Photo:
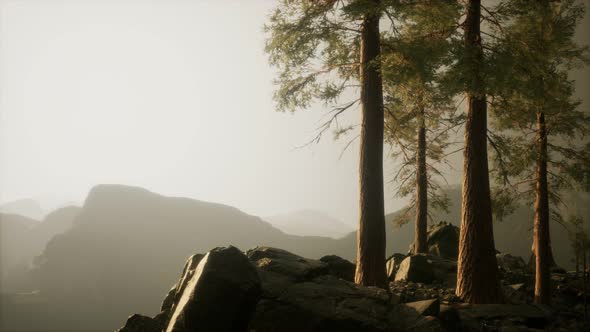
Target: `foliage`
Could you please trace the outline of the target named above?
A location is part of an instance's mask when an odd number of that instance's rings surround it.
[[[577,45],[573,40],[574,32],[584,13],[584,7],[571,0],[557,2],[522,0],[505,0],[496,9],[503,28],[494,30],[499,37],[492,60],[501,68],[494,77],[491,105],[494,133],[489,134],[493,147],[494,173],[496,181],[505,185],[500,192],[506,205],[514,204],[518,199],[530,203],[534,198],[536,177],[535,166],[539,158],[538,141],[537,114],[543,113],[546,120],[548,147],[548,174],[551,205],[557,208],[551,209],[552,219],[563,223],[558,207],[562,204],[559,193],[566,189],[585,189],[575,185],[585,182],[589,173],[590,153],[587,137],[589,133],[590,118],[579,107],[580,101],[574,98],[574,82],[569,77],[569,71],[588,63],[587,48]]]
[[[435,178],[444,178],[438,166],[446,161],[449,145],[449,134],[463,121],[457,116],[452,93],[442,88],[440,80],[441,72],[452,63],[451,50],[458,39],[457,24],[460,14],[460,6],[454,2],[433,1],[428,3],[417,2],[399,4],[392,9],[392,29],[394,33],[383,40],[384,53],[382,59],[385,99],[385,108],[386,140],[392,148],[392,157],[399,161],[398,169],[392,180],[397,183],[397,197],[410,197],[410,203],[404,213],[397,216],[395,223],[402,224],[408,222],[415,207],[418,143],[417,132],[421,126],[426,129],[427,178],[429,204],[431,208],[448,210],[448,200]]]

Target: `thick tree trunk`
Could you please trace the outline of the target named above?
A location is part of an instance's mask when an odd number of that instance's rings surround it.
[[[426,149],[426,132],[424,115],[424,108],[421,108],[421,112],[419,120],[420,122],[417,134],[417,139],[418,143],[416,157],[416,217],[415,230],[414,253],[428,253],[427,236],[428,200],[427,191]]]
[[[355,282],[361,285],[368,286],[387,287],[385,264],[385,228],[384,205],[383,170],[383,157],[384,121],[382,79],[379,64],[380,46],[379,15],[375,13],[370,13],[365,15],[362,27],[360,51],[361,55],[360,81],[361,85],[361,111],[362,115],[360,141],[360,212],[359,227],[357,235],[357,260]],[[377,6],[379,1],[374,1]]]
[[[540,304],[549,304],[551,300],[550,269],[552,263],[551,259],[549,239],[549,204],[548,193],[547,170],[547,136],[544,113],[540,111],[537,115],[538,136],[537,140],[538,150],[535,209],[534,226],[535,269],[535,295],[534,302]]]
[[[500,303],[503,299],[498,276],[498,269],[495,255],[488,167],[487,148],[487,104],[480,67],[483,60],[483,52],[481,42],[480,29],[481,7],[480,0],[469,0],[467,14],[465,22],[465,45],[469,69],[472,73],[472,85],[467,92],[467,115],[465,129],[465,141],[462,198],[462,217],[460,233],[456,294],[466,302],[471,303]]]

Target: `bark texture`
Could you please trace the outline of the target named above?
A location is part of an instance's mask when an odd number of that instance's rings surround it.
[[[361,89],[361,112],[360,159],[359,171],[360,175],[360,209],[359,227],[357,235],[357,260],[355,282],[361,285],[368,286],[387,287],[385,260],[385,229],[383,175],[383,157],[384,121],[382,79],[378,62],[380,53],[379,14],[375,13],[367,13],[363,20],[360,45],[361,61],[360,77]],[[374,1],[376,8],[380,1]]]
[[[549,204],[547,174],[547,136],[544,113],[540,111],[537,115],[537,125],[538,129],[537,146],[538,150],[537,169],[535,210],[534,223],[534,243],[535,265],[535,294],[534,302],[540,304],[549,304],[551,300],[550,269],[553,262],[551,253],[549,227]]]
[[[464,160],[462,194],[462,217],[460,233],[456,294],[466,302],[471,303],[501,303],[503,299],[499,281],[493,234],[493,230],[487,152],[487,105],[480,68],[483,58],[480,30],[481,8],[480,0],[468,0],[467,14],[465,22],[465,47],[468,58],[467,66],[471,73],[472,85],[467,92],[467,115],[465,127],[465,137]]]
[[[418,141],[416,157],[416,215],[415,230],[414,253],[428,253],[427,236],[428,200],[427,185],[426,152],[426,132],[424,116],[424,109],[422,108],[419,120],[420,124],[417,133],[417,143]]]

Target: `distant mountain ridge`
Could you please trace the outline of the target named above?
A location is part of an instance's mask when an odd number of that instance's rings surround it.
[[[265,217],[263,219],[287,234],[303,236],[322,236],[334,238],[339,238],[345,236],[351,232],[355,231],[353,226],[347,224],[335,218],[330,216],[323,212],[315,210],[305,209],[307,210],[299,210],[288,213]]]
[[[0,324],[0,329],[30,331],[109,331],[121,326],[129,312],[139,312],[150,315],[156,314],[163,297],[178,278],[178,271],[190,255],[230,244],[244,250],[260,245],[279,247],[305,257],[316,258],[329,254],[335,254],[353,261],[356,254],[356,233],[352,232],[340,239],[312,236],[298,236],[286,234],[260,218],[245,213],[231,206],[185,198],[163,196],[141,188],[118,185],[98,185],[90,191],[82,207],[77,212],[70,228],[64,232],[53,236],[40,256],[35,259],[35,268],[25,276],[30,279],[30,290],[40,290],[40,294],[28,297],[28,302],[18,297],[4,297],[0,306],[4,320]],[[496,245],[499,250],[527,257],[530,253],[532,217],[530,208],[522,207],[504,221],[495,223]],[[387,256],[397,252],[406,252],[413,239],[413,222],[399,227],[391,222],[398,212],[387,215]],[[460,221],[460,207],[461,193],[459,188],[450,188],[448,192],[452,203],[449,213],[433,212],[433,221],[447,221],[457,225]],[[553,247],[558,264],[565,265],[564,261],[570,256],[567,234],[552,224]],[[584,214],[590,204],[590,200],[579,196],[574,203]]]
[[[14,214],[24,216],[36,220],[42,220],[48,212],[42,209],[39,202],[33,199],[21,199],[13,201],[4,203],[0,205],[0,213],[7,214]]]
[[[35,257],[41,254],[49,241],[55,236],[69,230],[73,225],[74,220],[79,212],[81,208],[72,206],[57,209],[50,213],[41,221],[14,214],[6,214],[0,213],[0,282],[0,291],[2,292],[27,289],[28,275],[24,278],[22,277],[30,267]]]

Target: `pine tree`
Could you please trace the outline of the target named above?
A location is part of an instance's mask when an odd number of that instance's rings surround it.
[[[573,98],[573,82],[568,76],[568,71],[586,62],[585,49],[573,43],[573,35],[576,27],[583,15],[584,9],[572,0],[568,0],[557,3],[546,0],[509,0],[498,6],[498,13],[502,19],[503,29],[497,33],[501,36],[495,57],[502,66],[503,75],[499,75],[494,85],[493,115],[495,120],[495,132],[492,136],[496,150],[496,173],[520,199],[534,200],[534,222],[533,255],[535,264],[535,303],[549,304],[551,300],[550,267],[555,264],[551,249],[549,223],[551,216],[563,224],[559,210],[560,198],[559,193],[565,189],[571,189],[576,182],[583,183],[590,164],[589,147],[579,144],[589,132],[590,118],[578,109],[579,101]]]
[[[482,40],[481,22],[493,21],[493,17],[481,15],[483,7],[480,0],[467,0],[465,7],[465,19],[463,23],[463,48],[458,52],[457,61],[450,72],[459,76],[451,75],[456,83],[462,83],[465,94],[467,107],[464,140],[464,155],[462,194],[462,216],[460,232],[456,294],[467,303],[498,303],[503,301],[495,252],[495,247],[493,235],[492,210],[489,175],[487,145],[487,83],[489,72],[486,71],[488,58],[484,52],[485,45]]]
[[[437,166],[446,161],[449,133],[461,123],[454,113],[457,108],[453,105],[453,93],[444,90],[439,81],[440,71],[452,61],[450,50],[457,37],[456,23],[459,17],[460,8],[455,2],[436,2],[426,3],[419,2],[399,5],[394,9],[395,21],[395,34],[389,38],[384,40],[383,71],[386,100],[386,141],[393,147],[392,157],[399,161],[399,168],[392,180],[398,184],[396,195],[400,197],[410,197],[410,203],[403,213],[396,218],[395,223],[402,224],[408,222],[413,214],[415,218],[415,228],[414,253],[427,253],[427,226],[429,215],[429,207],[444,210],[448,210],[448,199],[435,179],[443,177]]]
[[[319,140],[325,130],[329,129],[340,114],[360,103],[361,118],[359,175],[360,179],[360,213],[358,235],[357,264],[355,280],[360,285],[386,287],[385,258],[385,234],[383,172],[383,152],[384,132],[383,97],[380,58],[381,46],[380,21],[385,5],[379,0],[337,1],[333,0],[315,1],[295,1],[283,0],[272,14],[266,29],[270,34],[266,47],[270,60],[280,71],[275,99],[279,109],[293,111],[300,108],[307,108],[316,100],[334,106],[332,118],[325,123],[315,140]],[[360,96],[341,105],[341,99],[351,89]]]

